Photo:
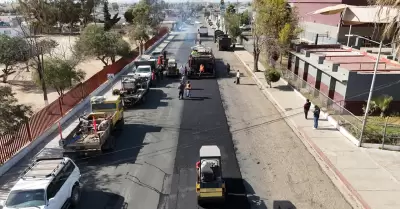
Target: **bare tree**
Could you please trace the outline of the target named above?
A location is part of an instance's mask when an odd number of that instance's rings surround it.
[[[46,106],[49,104],[48,100],[46,83],[43,76],[43,69],[44,55],[50,53],[57,45],[56,41],[49,39],[41,38],[37,35],[57,24],[57,14],[54,5],[51,4],[43,0],[19,0],[19,6],[17,9],[22,16],[19,20],[19,25],[21,29],[21,34],[26,40],[29,47],[29,56],[34,63],[38,76],[40,80],[43,93],[43,98]]]

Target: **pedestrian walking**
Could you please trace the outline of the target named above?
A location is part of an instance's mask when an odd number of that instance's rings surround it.
[[[187,81],[186,88],[186,97],[190,98],[191,96],[191,87],[192,89],[190,81]]]
[[[304,105],[304,109],[305,119],[309,118],[308,117],[308,113],[310,109],[311,105],[311,101],[310,103],[309,99],[307,99],[305,104]]]
[[[320,115],[320,109],[316,104],[314,111],[313,116],[314,114],[314,129],[317,129],[318,127],[318,122]]]
[[[236,84],[240,84],[240,74],[239,70],[237,70],[236,77],[236,81],[235,82]]]
[[[184,99],[183,94],[184,96],[185,84],[186,83],[182,82],[179,84],[178,90],[179,88],[179,94],[178,98],[180,99]]]

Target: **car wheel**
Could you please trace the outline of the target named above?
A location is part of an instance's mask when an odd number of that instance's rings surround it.
[[[77,185],[73,187],[71,195],[71,204],[74,208],[75,207],[79,204],[80,198],[80,190],[79,185],[78,187]]]

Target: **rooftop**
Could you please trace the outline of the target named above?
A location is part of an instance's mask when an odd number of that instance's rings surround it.
[[[200,149],[200,157],[217,157],[221,156],[220,149],[219,150],[218,146],[214,145],[209,145],[205,146],[202,146]]]
[[[355,72],[364,74],[373,73],[374,67],[376,60],[376,56],[365,52],[354,50],[350,48],[343,48],[342,46],[338,47],[338,45],[305,45],[293,52],[297,56],[337,79],[343,81],[347,80],[348,74],[350,72]],[[400,64],[392,62],[384,58],[381,58],[378,65],[378,73],[385,74],[400,74]]]

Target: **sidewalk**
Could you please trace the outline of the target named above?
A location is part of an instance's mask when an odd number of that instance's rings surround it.
[[[354,208],[377,209],[396,209],[400,208],[400,153],[396,152],[373,149],[358,148],[343,135],[328,121],[324,118],[320,119],[318,130],[313,130],[313,119],[304,120],[304,115],[302,107],[306,99],[286,85],[288,84],[281,79],[280,81],[272,84],[273,88],[268,88],[263,72],[252,72],[254,63],[252,54],[246,51],[234,51],[235,55],[247,68],[247,74],[252,77],[263,92],[275,105],[285,118],[288,123],[303,142],[307,148],[327,174],[349,202]],[[264,67],[259,62],[259,70],[263,71]],[[309,116],[313,116],[310,111]]]

